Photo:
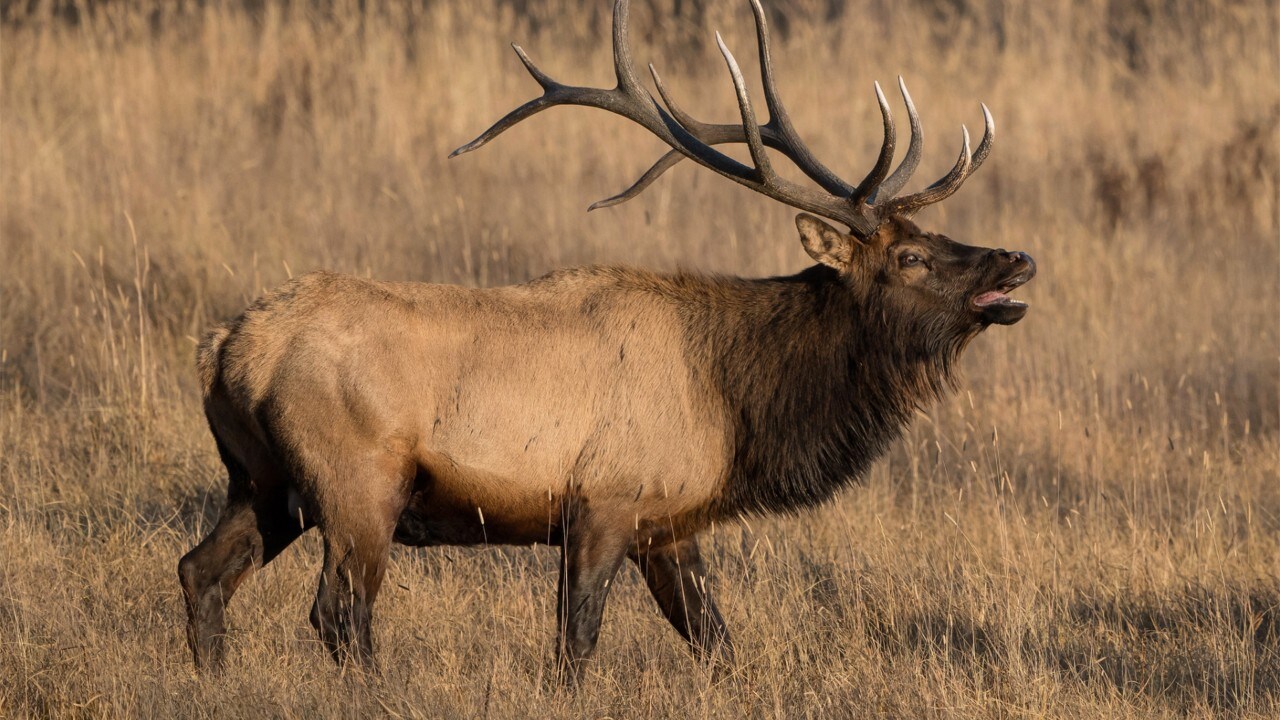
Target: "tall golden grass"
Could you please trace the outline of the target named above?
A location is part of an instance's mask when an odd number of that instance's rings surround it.
[[[0,716],[756,717],[1266,716],[1280,708],[1280,113],[1276,4],[1268,0],[1012,3],[996,0],[788,1],[775,59],[792,118],[819,155],[856,180],[879,144],[871,81],[907,77],[929,133],[922,176],[940,176],[954,157],[961,122],[980,123],[977,100],[990,104],[1000,125],[996,153],[963,191],[920,221],[965,241],[1030,251],[1041,265],[1022,324],[989,330],[967,354],[965,391],[920,418],[865,483],[820,512],[718,528],[709,544],[720,601],[740,646],[736,672],[716,678],[694,664],[633,576],[623,576],[610,602],[597,663],[580,693],[558,692],[550,682],[555,554],[545,548],[397,552],[374,614],[383,673],[361,681],[341,675],[317,646],[306,619],[319,565],[312,537],[246,583],[230,609],[232,656],[222,677],[195,677],[184,641],[175,562],[215,520],[225,481],[201,415],[191,362],[195,337],[289,275],[320,267],[380,277],[484,285],[522,281],[559,266],[602,261],[758,275],[797,271],[806,263],[786,209],[691,167],[679,167],[636,202],[588,215],[584,206],[627,185],[663,148],[640,130],[594,110],[556,110],[529,121],[480,152],[446,163],[445,154],[537,91],[505,44],[517,39],[550,74],[582,85],[610,83],[607,3],[578,0],[431,2],[362,11],[353,0],[321,3],[107,3],[34,8],[6,2],[0,47]],[[661,0],[634,8],[636,58],[654,61],[690,108],[704,118],[733,119],[733,95],[709,34],[719,28],[744,61],[754,44],[745,2]]]

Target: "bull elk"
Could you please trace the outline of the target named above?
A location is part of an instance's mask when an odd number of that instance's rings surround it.
[[[266,565],[312,525],[323,533],[323,566],[310,619],[335,659],[372,662],[371,614],[393,542],[414,546],[546,543],[560,547],[557,664],[572,679],[594,650],[609,584],[625,558],[637,565],[662,612],[700,657],[731,658],[729,638],[706,583],[696,535],[713,522],[817,506],[860,477],[901,433],[915,411],[952,388],[957,357],[984,327],[1020,321],[1028,307],[1005,294],[1032,278],[1036,266],[1027,254],[969,246],[916,227],[912,214],[953,194],[990,153],[995,125],[984,105],[985,135],[972,153],[967,130],[954,168],[923,191],[898,197],[921,158],[922,128],[908,92],[900,83],[912,134],[903,161],[890,173],[897,138],[889,105],[877,84],[884,139],[873,169],[855,186],[834,175],[798,138],[775,87],[764,10],[752,0],[768,121],[759,125],[736,59],[716,36],[737,94],[742,124],[705,124],[683,111],[653,71],[660,104],[640,82],[627,48],[627,0],[616,0],[613,22],[614,89],[571,87],[552,79],[514,48],[544,93],[505,116],[455,155],[476,149],[537,112],[559,105],[591,106],[624,116],[671,147],[630,189],[592,207],[612,205],[635,196],[684,158],[748,188],[801,210],[796,222],[803,247],[817,264],[794,276],[752,279],[607,266],[560,270],[522,285],[487,289],[376,281],[326,273],[309,274],[267,294],[203,340],[196,353],[206,417],[229,476],[227,503],[215,527],[178,565],[188,616],[187,636],[198,667],[218,665],[224,654],[224,606],[250,570]],[[794,163],[817,187],[802,186],[777,174],[767,147]],[[745,142],[752,164],[741,163],[712,146]],[[844,233],[814,215],[845,225]]]

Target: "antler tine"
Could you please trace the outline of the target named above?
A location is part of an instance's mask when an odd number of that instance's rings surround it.
[[[808,176],[829,192],[839,196],[850,196],[855,189],[821,163],[800,139],[779,96],[771,60],[770,39],[766,15],[760,0],[750,0],[757,33],[758,54],[766,103],[770,118],[765,128],[776,132],[783,146],[779,148]]]
[[[510,127],[540,111],[554,105],[549,99],[559,85],[536,66],[519,45],[512,42],[511,46],[527,70],[543,89],[545,94],[523,104],[500,119],[478,137],[452,151],[448,157],[452,158],[482,147]]]
[[[738,127],[736,126],[722,126],[701,122],[686,112],[674,99],[667,89],[654,65],[650,63],[648,67],[660,96],[668,111],[676,121],[700,139],[704,139],[709,134],[714,134],[716,129],[722,127]]]
[[[938,202],[955,193],[968,177],[972,175],[989,155],[993,146],[995,134],[995,124],[994,119],[988,107],[982,102],[981,107],[984,117],[984,135],[977,148],[966,158],[962,158],[965,162],[958,161],[952,171],[919,193],[896,200],[888,199],[877,208],[883,213],[897,212],[905,215],[909,215],[930,204]],[[964,126],[964,154],[968,152],[969,135]]]
[[[454,150],[449,158],[480,148],[517,123],[549,107],[566,104],[596,107],[621,115],[638,123],[669,144],[675,145],[676,141],[657,109],[656,103],[636,78],[627,43],[628,16],[628,0],[617,0],[614,7],[613,28],[613,53],[617,86],[611,90],[570,86],[555,81],[539,69],[518,45],[512,45],[523,65],[544,90],[543,95],[527,102],[507,114],[474,140]]]
[[[617,0],[614,7],[612,37],[614,63],[618,89],[630,97],[651,97],[636,76],[628,42],[629,4],[627,0]]]
[[[909,217],[921,208],[940,201],[952,195],[963,183],[970,171],[972,160],[970,153],[970,138],[967,128],[962,125],[963,142],[961,152],[955,165],[945,176],[921,192],[893,200],[878,206],[878,210],[882,215],[897,214]]]
[[[990,153],[993,145],[995,132],[995,124],[993,116],[985,103],[980,103],[981,108],[984,116],[984,135],[978,147],[973,154],[970,167],[968,171],[970,175],[980,166]]]
[[[760,132],[741,71],[734,57],[724,42],[719,32],[715,32],[716,42],[728,66],[736,93],[750,154],[759,178],[769,180],[774,174],[761,139]]]
[[[480,148],[516,124],[545,109],[564,104],[574,104],[596,107],[620,114],[648,126],[637,111],[637,104],[627,102],[628,98],[615,90],[605,90],[596,88],[568,86],[553,80],[536,66],[519,45],[511,45],[529,73],[544,90],[543,95],[525,103],[510,112],[473,140],[459,147],[449,154],[451,158]]]
[[[677,150],[671,150],[666,153],[656,162],[628,188],[622,192],[594,203],[588,207],[588,211],[611,207],[632,199],[639,194],[670,168],[685,159],[685,155]]]
[[[874,87],[882,117],[884,138],[880,152],[876,163],[866,177],[862,180],[849,198],[849,202],[856,207],[862,205],[877,189],[888,174],[892,161],[896,144],[896,133],[891,111],[879,83],[875,82]]]
[[[910,139],[907,152],[900,164],[869,198],[869,202],[873,203],[890,200],[902,189],[917,168],[922,155],[923,139],[922,126],[915,106],[902,77],[899,75],[898,82],[900,91],[907,109],[910,129]]]

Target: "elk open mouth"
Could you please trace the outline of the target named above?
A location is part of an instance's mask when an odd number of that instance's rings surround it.
[[[982,309],[994,306],[1021,307],[1027,307],[1027,303],[1011,298],[1006,294],[1007,290],[1002,289],[984,292],[975,297],[972,302],[975,307]]]
[[[1002,281],[995,289],[981,292],[970,301],[977,310],[984,311],[995,308],[1013,308],[1024,309],[1028,307],[1027,303],[1009,297],[1008,293],[1021,286],[1031,279],[1033,272],[1022,272],[1009,279]]]

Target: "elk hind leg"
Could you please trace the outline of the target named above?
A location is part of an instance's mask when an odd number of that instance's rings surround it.
[[[198,669],[219,667],[225,654],[225,608],[237,588],[253,569],[267,564],[303,532],[305,527],[289,516],[282,486],[259,496],[251,495],[248,472],[218,444],[230,478],[227,503],[214,528],[197,546],[181,558],[178,569],[188,618],[187,637]]]
[[[321,529],[324,535],[324,561],[316,597],[310,615],[310,621],[334,659],[342,666],[351,660],[367,669],[373,669],[372,607],[383,581],[396,520],[406,501],[404,479],[386,475],[362,484],[360,493],[341,496],[341,502],[321,510]]]

